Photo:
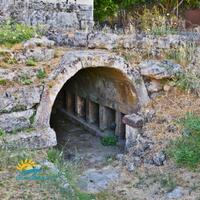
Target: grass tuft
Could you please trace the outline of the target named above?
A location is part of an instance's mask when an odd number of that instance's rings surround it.
[[[197,168],[200,163],[200,117],[191,113],[188,113],[184,118],[179,121],[182,126],[183,130],[188,130],[191,134],[187,136],[183,136],[171,142],[166,151],[169,157],[170,157],[175,161],[178,166],[182,167],[186,167],[192,169],[193,169]]]
[[[114,135],[108,135],[110,136],[106,136],[102,138],[101,137],[101,141],[102,145],[107,146],[116,146],[118,141],[117,137]]]

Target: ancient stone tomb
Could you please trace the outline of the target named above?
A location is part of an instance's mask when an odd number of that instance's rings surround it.
[[[133,85],[127,77],[120,71],[116,69],[109,68],[103,67],[94,68],[90,67],[92,68],[83,69],[76,73],[72,78],[68,80],[59,93],[54,104],[52,115],[59,110],[64,113],[67,118],[71,121],[81,124],[84,128],[93,133],[99,136],[114,134],[121,139],[125,139],[125,124],[123,124],[122,119],[125,115],[133,113],[137,109],[138,105],[138,100]]]

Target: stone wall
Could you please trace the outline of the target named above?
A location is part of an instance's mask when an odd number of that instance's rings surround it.
[[[44,25],[50,28],[62,30],[76,30],[80,29],[85,30],[91,29],[93,26],[93,0],[81,1],[82,0],[77,1],[51,0],[10,0],[6,1],[4,0],[0,0],[0,21],[10,18],[18,22],[25,23],[29,25]]]

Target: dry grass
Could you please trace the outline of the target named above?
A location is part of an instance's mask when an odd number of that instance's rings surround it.
[[[187,112],[191,112],[195,114],[200,115],[200,99],[194,95],[189,93],[186,93],[174,88],[170,93],[158,98],[151,102],[151,104],[146,107],[147,110],[154,109],[156,112],[156,116],[153,122],[148,123],[145,127],[146,130],[153,130],[154,134],[150,136],[157,140],[162,141],[173,139],[178,136],[180,136],[179,125],[177,124],[177,120],[185,116]],[[169,125],[176,125],[178,129],[178,130],[173,133],[166,130]]]

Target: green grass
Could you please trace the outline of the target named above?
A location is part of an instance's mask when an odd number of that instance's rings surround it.
[[[179,120],[179,123],[186,129],[192,133],[195,133],[200,134],[200,117],[192,113],[187,113],[185,117]]]
[[[194,93],[195,94],[198,96],[200,95],[200,76],[189,71],[185,72],[185,73],[180,75],[173,80],[173,83],[174,85],[182,90]]]
[[[177,185],[177,184],[176,180],[171,176],[173,175],[167,174],[165,175],[163,175],[160,179],[160,184],[162,188],[163,188],[168,192],[172,191]]]
[[[26,65],[29,66],[36,66],[37,64],[37,62],[33,59],[29,59],[26,61]]]
[[[56,163],[61,162],[62,156],[63,156],[62,152],[54,148],[52,148],[48,150],[47,153],[47,157],[48,161],[53,162],[51,163]]]
[[[108,135],[110,136],[106,136],[102,138],[101,137],[101,141],[102,145],[107,146],[116,146],[118,141],[117,137],[114,135]]]
[[[171,142],[166,151],[169,157],[171,157],[179,167],[186,167],[192,169],[194,169],[198,167],[200,163],[200,117],[191,113],[188,113],[184,118],[179,121],[179,123],[183,125],[182,126],[183,130],[188,130],[190,134],[189,136],[183,136]]]
[[[33,37],[37,34],[34,28],[26,25],[20,24],[13,24],[9,22],[7,22],[0,26],[0,45],[8,45],[8,46],[23,42]]]
[[[37,78],[42,79],[44,79],[46,77],[46,73],[43,69],[39,69],[41,70],[38,70],[37,74]]]

